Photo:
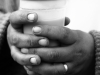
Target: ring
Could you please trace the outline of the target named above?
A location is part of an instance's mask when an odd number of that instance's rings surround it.
[[[65,64],[64,63],[64,67],[66,71],[68,70],[68,66]]]

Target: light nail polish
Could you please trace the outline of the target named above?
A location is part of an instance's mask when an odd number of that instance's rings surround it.
[[[41,28],[39,27],[33,27],[32,29],[33,33],[37,34],[41,33]]]
[[[34,14],[28,14],[28,20],[33,21],[35,16]]]

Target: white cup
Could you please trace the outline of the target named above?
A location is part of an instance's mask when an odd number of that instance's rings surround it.
[[[40,25],[59,25],[64,26],[65,20],[65,10],[66,0],[20,0],[19,10],[26,10],[36,12],[38,16],[38,21],[34,24],[35,26]],[[32,30],[33,24],[29,24],[31,25],[24,25],[23,30],[23,32],[28,34],[32,34]]]

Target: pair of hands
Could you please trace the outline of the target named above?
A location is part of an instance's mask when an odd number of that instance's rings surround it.
[[[35,73],[43,75],[61,75],[66,74],[70,75],[83,74],[87,74],[87,69],[89,72],[93,60],[94,50],[94,44],[92,36],[90,34],[83,32],[79,30],[72,30],[66,27],[58,26],[54,25],[48,26],[50,25],[43,25],[33,26],[32,31],[33,31],[33,35],[31,34],[23,34],[23,25],[27,24],[34,23],[38,20],[38,18],[37,14],[30,11],[24,11],[20,10],[22,11],[17,11],[12,13],[10,16],[10,24],[7,31],[7,37],[10,49],[11,49],[11,54],[14,60],[20,64],[26,66],[25,69],[29,71],[27,72],[32,74]],[[67,72],[65,68],[64,69],[64,65],[65,63],[68,67],[68,68]],[[32,62],[32,58],[35,58],[35,62]],[[67,18],[66,20],[65,19],[66,23],[68,22]]]

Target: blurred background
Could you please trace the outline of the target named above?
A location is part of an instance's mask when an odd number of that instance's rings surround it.
[[[0,0],[0,9],[5,7],[4,5],[4,1],[6,0]]]
[[[99,30],[100,32],[100,0],[65,0],[67,1],[66,4],[67,2],[66,7],[66,18],[67,16],[70,20],[70,22],[68,26],[66,26],[72,29],[78,30],[82,30],[87,32],[91,30]],[[3,10],[3,11],[8,12],[12,12],[18,9],[19,0],[0,0],[0,10],[4,9]]]
[[[18,9],[18,1],[20,0],[0,0],[0,10],[2,10],[6,12],[11,12]]]

